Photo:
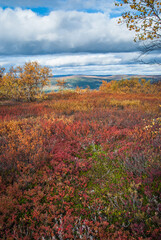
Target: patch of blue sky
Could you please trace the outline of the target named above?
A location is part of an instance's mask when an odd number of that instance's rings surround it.
[[[53,9],[45,7],[38,7],[34,8],[26,8],[32,10],[34,12],[38,15],[42,16],[46,16],[49,15],[49,14]]]
[[[82,9],[81,11],[89,13],[103,13],[103,11],[102,10],[94,9]]]
[[[49,15],[51,11],[57,11],[58,9],[43,7],[19,7],[24,10],[27,10],[25,9],[30,10],[34,12],[38,15],[41,16],[45,16]],[[76,11],[80,12],[93,13],[105,13],[101,10],[95,9],[80,9]],[[13,10],[17,7],[5,6],[3,6],[2,9],[4,10],[8,8],[9,8]],[[72,11],[72,8],[71,10],[69,9],[66,11]]]
[[[0,5],[0,9],[1,8],[4,10],[8,8],[12,9],[13,11],[15,8],[16,7],[12,7],[5,5],[7,6],[3,6],[1,7]]]
[[[36,13],[37,13],[37,14],[42,16],[49,15],[49,14],[51,11],[55,11],[56,10],[57,12],[57,9],[51,8],[42,7],[39,7],[35,8],[26,8],[31,10]],[[93,13],[105,13],[101,10],[95,9],[80,9],[76,11],[80,12]],[[67,10],[65,11],[72,11],[73,9],[70,10],[70,8]]]
[[[111,10],[110,14],[110,18],[116,18],[121,16],[121,13],[117,11],[112,12]]]
[[[38,15],[41,16],[45,16],[49,15],[49,14],[53,9],[45,7],[37,7],[33,8],[25,7],[19,7],[24,10],[26,10],[24,9],[30,10],[34,12]],[[8,8],[12,9],[13,10],[17,7],[3,6],[2,9],[4,10]]]

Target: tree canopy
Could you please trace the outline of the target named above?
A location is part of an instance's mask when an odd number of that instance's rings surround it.
[[[11,67],[10,70],[5,75],[4,72],[4,67],[3,70],[3,76],[1,73],[0,89],[0,93],[1,97],[9,99],[28,101],[32,101],[36,100],[41,99],[44,97],[43,87],[49,84],[49,77],[51,73],[51,70],[47,67],[42,67],[36,62],[29,62],[24,65],[25,66]]]
[[[148,40],[153,40],[149,42],[148,43],[148,49],[146,50],[150,51],[155,50],[161,48],[161,1],[159,0],[122,0],[116,2],[116,6],[123,7],[125,6],[128,7],[129,11],[127,11],[122,14],[122,18],[119,19],[119,23],[126,23],[127,28],[131,31],[133,29],[136,33],[134,40],[135,41],[139,40],[143,41]]]

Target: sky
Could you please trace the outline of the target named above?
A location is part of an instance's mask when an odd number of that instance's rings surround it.
[[[41,65],[50,67],[55,75],[85,74],[90,75],[109,75],[130,74],[157,75],[161,74],[161,68],[155,64],[142,64],[139,57],[141,47],[139,43],[134,43],[134,32],[128,30],[125,24],[118,25],[118,18],[125,9],[116,7],[115,0],[24,0],[0,0],[0,65],[5,67],[22,65],[26,62],[33,61],[38,61]],[[152,63],[157,60],[161,60],[161,51],[157,51],[144,56],[144,61],[148,63]]]

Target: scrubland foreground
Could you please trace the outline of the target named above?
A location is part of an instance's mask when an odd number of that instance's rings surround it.
[[[82,239],[99,240],[126,239],[137,239],[156,240],[161,239],[161,157],[160,153],[161,147],[161,95],[140,93],[122,94],[88,90],[82,93],[75,92],[54,93],[49,95],[48,99],[38,103],[1,102],[0,111],[0,144],[1,148],[0,163],[0,239],[30,240],[35,239],[47,240]]]

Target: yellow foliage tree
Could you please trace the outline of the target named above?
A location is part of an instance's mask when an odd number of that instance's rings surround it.
[[[57,86],[58,86],[60,91],[64,91],[66,87],[67,83],[64,79],[60,80],[62,79],[59,79],[55,82],[57,82],[56,85]]]
[[[99,88],[100,91],[105,92],[110,92],[111,90],[111,82],[107,82],[103,80],[102,83],[102,84]]]
[[[4,67],[0,67],[0,80],[2,78],[4,73],[5,69]]]
[[[130,9],[130,11],[125,12],[122,14],[122,18],[119,19],[118,23],[122,23],[125,22],[129,30],[134,30],[136,33],[134,40],[134,41],[139,40],[143,41],[148,40],[152,40],[149,44],[149,41],[144,50],[145,52],[150,51],[157,50],[155,49],[161,48],[161,1],[159,0],[123,0],[115,2],[115,5],[121,7],[128,6]]]
[[[4,74],[5,68],[1,67],[0,68],[0,98],[4,97],[3,96],[1,89],[2,83],[2,79]]]
[[[19,78],[18,77],[18,72],[16,68],[11,67],[8,73],[4,74],[1,81],[1,85],[0,88],[2,96],[8,99],[12,99],[19,100],[21,95],[22,89],[22,84]]]
[[[138,38],[140,40],[154,39],[158,38],[158,40],[161,36],[161,31],[160,33],[161,27],[161,16],[160,18],[161,10],[161,4],[160,0],[121,0],[121,2],[117,2],[116,5],[119,6],[128,5],[131,9],[131,11],[125,12],[122,15],[122,19],[119,20],[120,23],[125,21],[129,30],[134,30],[136,31],[136,35],[135,40]]]
[[[19,100],[30,101],[41,99],[44,97],[43,87],[49,84],[49,76],[51,75],[51,71],[50,69],[46,67],[42,67],[36,62],[28,62],[22,67],[19,66],[15,68],[11,67],[8,73],[4,74],[1,81],[0,86],[0,91],[2,96],[8,99],[13,99],[19,101]]]

